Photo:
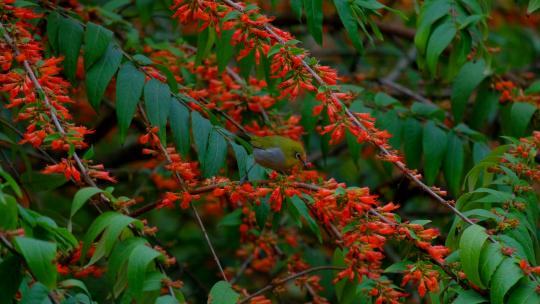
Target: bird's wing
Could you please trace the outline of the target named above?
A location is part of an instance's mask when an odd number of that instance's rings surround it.
[[[276,139],[275,136],[267,136],[263,137],[253,136],[250,141],[251,145],[255,148],[263,149],[267,149],[272,147],[276,147],[279,145],[276,143]]]

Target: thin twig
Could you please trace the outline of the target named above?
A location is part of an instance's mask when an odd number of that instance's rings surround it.
[[[214,260],[220,271],[221,275],[225,281],[229,281],[224,271],[218,256],[213,246],[205,227],[203,222],[196,208],[192,202],[190,205],[193,212],[196,218],[198,224],[204,236],[208,246],[212,254]],[[184,180],[177,171],[173,171],[174,175],[180,184],[183,192],[189,192],[186,182]],[[160,141],[159,146],[161,152],[166,159],[168,163],[173,163],[170,155],[164,145]],[[143,109],[141,104],[138,104],[138,108],[141,115],[146,124],[150,125],[148,117]]]
[[[275,288],[297,278],[301,277],[310,273],[323,270],[341,270],[345,267],[331,266],[317,266],[288,276],[282,279],[276,279],[264,287],[251,294],[237,303],[241,304],[246,303],[251,299],[257,296]]]

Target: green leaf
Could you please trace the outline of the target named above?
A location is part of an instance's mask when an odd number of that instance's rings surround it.
[[[69,288],[67,289],[77,288],[83,291],[89,296],[91,296],[91,295],[86,286],[82,281],[75,279],[68,279],[59,283],[59,287],[60,286],[63,288]]]
[[[112,39],[113,33],[109,30],[103,27],[92,22],[88,22],[86,28],[84,36],[84,58],[85,68],[88,69],[94,63],[103,55]]]
[[[23,256],[31,272],[35,278],[49,288],[53,289],[56,286],[57,272],[54,262],[56,255],[56,244],[54,243],[44,241],[26,237],[16,237],[14,242],[17,249]]]
[[[440,121],[443,121],[445,118],[445,112],[441,109],[435,105],[428,104],[424,104],[419,102],[414,102],[412,106],[411,107],[411,111],[415,114],[422,116],[424,116],[430,118],[435,118]]]
[[[0,298],[0,304],[13,304],[13,299],[18,290],[23,277],[23,273],[21,267],[21,262],[19,258],[15,256],[11,255],[4,258],[0,264],[0,277],[5,279],[0,282],[0,295],[2,295]]]
[[[524,275],[520,268],[514,263],[513,259],[506,258],[500,265],[492,277],[491,284],[489,291],[490,291],[491,303],[496,304],[503,304],[505,296],[512,286],[514,286]]]
[[[209,137],[213,127],[209,120],[203,117],[197,112],[192,112],[191,118],[192,126],[193,137],[195,145],[197,149],[198,154],[199,162],[201,162],[201,167],[205,159],[204,157],[207,149]]]
[[[22,193],[20,188],[16,181],[14,180],[12,176],[5,171],[0,167],[0,175],[5,181],[13,191],[16,195],[17,197],[22,198]]]
[[[436,74],[436,70],[439,57],[442,53],[448,46],[453,39],[456,33],[455,25],[451,19],[447,19],[447,20],[439,25],[432,33],[430,37],[427,45],[426,54],[427,67],[431,74],[434,75]]]
[[[201,170],[204,177],[210,177],[215,176],[224,165],[227,153],[227,142],[223,136],[214,128],[210,133],[206,150],[204,153],[204,159],[201,163]]]
[[[293,11],[294,16],[296,16],[298,20],[301,20],[303,12],[303,0],[291,0],[290,2],[292,13]]]
[[[479,294],[473,290],[460,290],[458,293],[458,297],[451,303],[454,304],[474,304],[487,302],[487,300],[485,299]]]
[[[190,139],[189,127],[190,117],[189,110],[177,100],[173,99],[171,104],[170,113],[170,126],[172,133],[175,146],[178,151],[182,156],[186,157],[188,154],[191,146]]]
[[[416,34],[414,40],[416,46],[420,53],[421,54],[425,54],[426,50],[426,47],[431,29],[431,27],[436,21],[445,16],[447,16],[452,4],[449,0],[435,0],[433,1],[427,2],[422,6],[422,10],[418,19],[418,24]]]
[[[359,52],[363,52],[363,43],[360,35],[358,29],[358,25],[357,21],[352,14],[352,10],[350,6],[350,2],[347,0],[334,0],[334,4],[343,25],[346,30],[351,41],[353,45]]]
[[[79,190],[75,195],[72,203],[70,217],[73,217],[76,212],[94,195],[99,193],[103,193],[104,191],[103,190],[96,187],[87,187]]]
[[[527,9],[527,14],[530,14],[534,12],[540,8],[540,0],[530,0]]]
[[[530,103],[520,102],[514,102],[511,107],[510,116],[511,135],[517,137],[522,137],[526,135],[525,133],[533,115],[537,110],[536,106]]]
[[[501,245],[493,243],[488,243],[482,251],[480,258],[480,269],[479,273],[483,283],[487,286],[490,286],[491,278],[495,271],[502,261],[503,261],[504,257],[501,251]]]
[[[478,225],[470,225],[463,233],[460,240],[459,248],[461,249],[460,253],[460,257],[462,264],[462,268],[469,280],[479,287],[484,288],[482,281],[480,280],[479,265],[481,252],[484,244],[487,240],[488,236],[484,228]]]
[[[461,121],[469,99],[473,91],[487,76],[486,68],[484,60],[480,59],[475,62],[470,61],[463,65],[455,79],[452,89],[452,94],[451,98],[453,115],[456,121]]]
[[[430,121],[424,126],[423,139],[424,169],[424,173],[427,184],[433,184],[441,166],[444,155],[445,155],[447,142],[447,136],[445,132],[435,125],[434,121]]]
[[[58,32],[63,18],[56,12],[52,12],[48,15],[47,20],[47,31],[48,41],[52,49],[57,52],[59,48],[58,45]]]
[[[146,83],[144,90],[144,95],[145,109],[149,120],[152,126],[155,126],[159,128],[159,136],[162,142],[166,142],[166,129],[167,119],[169,115],[172,101],[170,91],[168,86],[153,78]]]
[[[465,158],[464,151],[464,144],[462,140],[458,137],[456,133],[452,131],[448,134],[447,149],[443,167],[445,179],[452,194],[456,196],[460,193],[461,183],[463,172]]]
[[[83,240],[83,246],[81,252],[81,259],[84,259],[88,250],[97,236],[101,234],[108,226],[115,222],[117,218],[128,217],[124,215],[113,211],[104,212],[104,213],[97,217],[88,229]]]
[[[133,249],[133,250],[129,256],[128,261],[127,273],[128,281],[128,286],[131,296],[136,299],[140,297],[143,291],[144,283],[146,277],[146,273],[148,268],[151,261],[162,255],[161,253],[145,245],[140,245]]]
[[[218,281],[212,288],[210,291],[207,303],[210,304],[226,304],[235,303],[239,300],[240,295],[232,289],[232,287],[229,282],[223,281]]]
[[[180,302],[175,298],[170,295],[165,295],[163,296],[159,296],[161,297],[157,298],[155,304],[179,304]]]
[[[91,105],[96,109],[98,109],[105,91],[110,81],[116,72],[120,64],[122,57],[122,55],[118,47],[110,43],[106,52],[98,61],[89,68],[86,75],[86,83],[88,99]]]
[[[53,304],[49,297],[49,288],[39,282],[33,284],[31,288],[26,292],[22,294],[21,304]]]
[[[536,303],[540,303],[540,296],[537,291],[536,285],[532,281],[527,283],[523,283],[514,288],[512,293],[509,295],[507,304],[523,304]]]
[[[403,125],[403,140],[405,157],[407,165],[411,168],[419,168],[422,155],[422,137],[423,129],[422,124],[413,118],[408,118]]]
[[[127,276],[126,267],[128,260],[125,256],[129,256],[134,249],[139,246],[146,244],[145,240],[141,238],[134,237],[132,238],[128,238],[122,241],[115,246],[108,260],[108,269],[105,275],[106,281],[110,283],[113,287],[112,288],[114,295],[116,296],[126,287],[127,283]]]
[[[218,66],[218,70],[221,72],[224,71],[229,61],[232,57],[234,52],[234,48],[231,43],[231,39],[234,32],[234,30],[229,30],[221,31],[216,41],[216,54]]]
[[[322,0],[303,0],[304,8],[306,15],[308,30],[318,44],[322,46],[322,42],[323,32],[322,34],[323,17]]]
[[[299,197],[295,195],[295,196],[291,197],[291,200],[292,204],[291,204],[296,210],[306,221],[310,230],[316,235],[318,240],[322,243],[322,237],[320,231],[320,229],[317,223],[310,214],[305,202]]]
[[[120,140],[123,142],[136,110],[137,105],[142,94],[144,85],[145,75],[140,71],[130,62],[127,62],[122,65],[117,75],[116,88],[116,115],[117,113]]]
[[[72,83],[75,79],[78,59],[83,39],[83,28],[81,24],[69,18],[62,18],[59,25],[57,34],[58,34],[58,51],[65,56],[63,63],[64,65],[64,73]]]
[[[400,103],[398,100],[387,94],[382,92],[378,92],[375,96],[374,99],[374,103],[378,106],[382,107],[386,107],[390,106],[399,105]]]
[[[526,94],[530,94],[539,93],[540,91],[540,80],[535,80],[525,91]]]
[[[247,175],[247,169],[248,155],[244,147],[235,143],[231,142],[231,147],[232,147],[235,154],[235,157],[237,161],[238,170],[240,179]]]
[[[17,202],[13,196],[4,194],[4,195],[0,201],[0,230],[5,231],[13,230],[17,228],[18,218],[18,211]]]
[[[122,214],[117,213],[113,219],[109,220],[107,224],[102,236],[96,247],[95,251],[87,265],[88,266],[93,264],[103,257],[109,255],[120,235],[128,225],[138,220]]]

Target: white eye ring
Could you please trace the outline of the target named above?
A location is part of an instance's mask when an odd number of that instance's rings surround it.
[[[295,156],[297,159],[301,159],[301,157],[300,153],[296,153]]]

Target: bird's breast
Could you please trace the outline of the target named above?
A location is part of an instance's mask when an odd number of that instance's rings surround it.
[[[287,170],[285,156],[280,148],[275,148],[263,149],[253,148],[253,154],[256,162],[261,165],[268,168],[276,170]]]

